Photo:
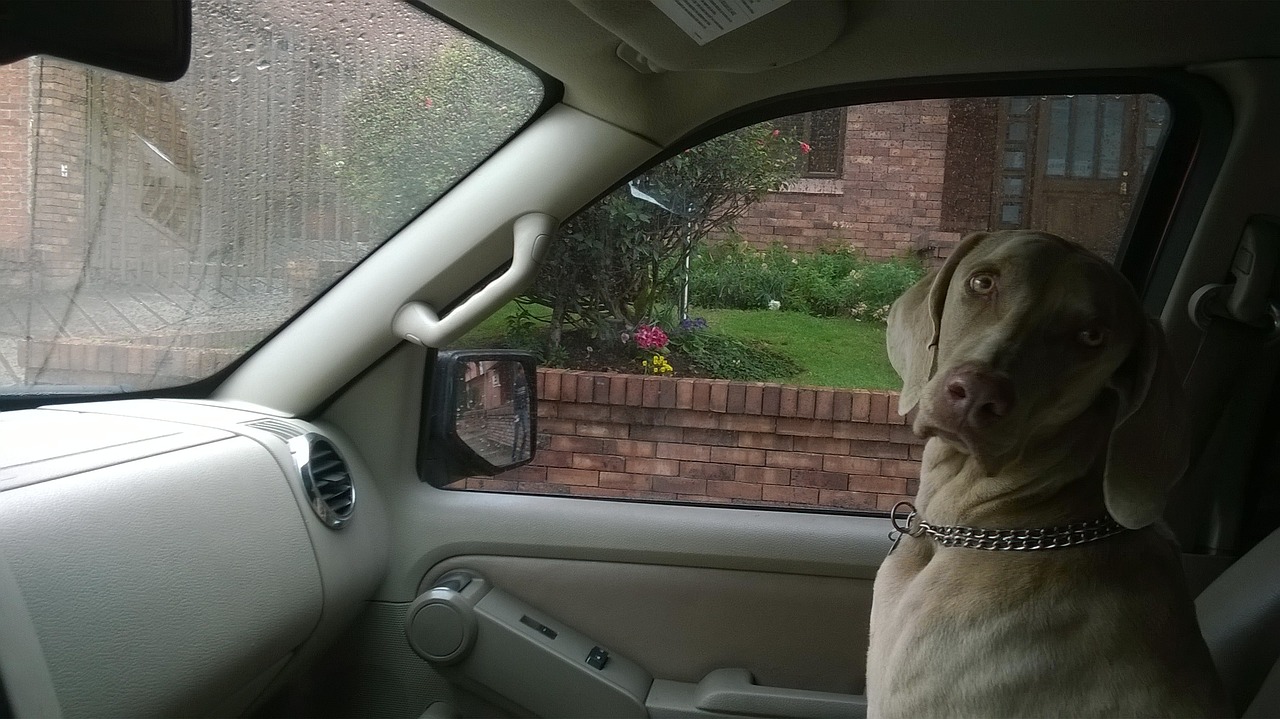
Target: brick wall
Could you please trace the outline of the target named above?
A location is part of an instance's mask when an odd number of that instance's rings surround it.
[[[916,492],[922,445],[896,411],[896,393],[684,378],[665,378],[550,369],[539,369],[539,449],[533,463],[494,477],[466,479],[464,488],[554,494],[795,507],[817,507],[859,510],[885,510]]]
[[[30,88],[29,72],[30,61],[25,60],[0,67],[0,286],[8,280],[25,282],[25,278],[19,273],[30,241],[30,189],[31,185],[29,141],[31,115],[29,102]]]
[[[800,191],[771,194],[735,223],[735,228],[749,243],[762,248],[779,241],[792,249],[810,250],[825,244],[846,244],[862,250],[870,257],[890,257],[917,254],[928,259],[944,256],[961,236],[957,233],[941,231],[944,168],[947,148],[949,99],[896,102],[850,107],[847,112],[842,176],[836,180],[800,179],[791,186]]]
[[[86,68],[51,58],[35,59],[33,71],[38,73],[40,94],[35,103],[35,120],[37,151],[33,157],[34,193],[39,200],[34,209],[32,250],[40,268],[38,276],[45,289],[69,289],[78,282],[85,264],[86,190],[88,118],[88,82]]]

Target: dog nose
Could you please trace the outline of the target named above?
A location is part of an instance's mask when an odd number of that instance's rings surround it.
[[[975,428],[984,428],[1007,416],[1013,408],[1015,400],[1014,384],[1008,377],[974,369],[958,369],[945,382],[946,400],[957,418]]]

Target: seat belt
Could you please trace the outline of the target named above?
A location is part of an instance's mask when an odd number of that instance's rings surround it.
[[[1280,340],[1280,303],[1276,283],[1280,276],[1280,225],[1272,218],[1256,216],[1248,220],[1232,262],[1233,283],[1205,285],[1193,294],[1188,307],[1192,320],[1203,334],[1183,383],[1188,402],[1191,448],[1190,476],[1212,470],[1202,465],[1214,454],[1206,452],[1217,430],[1228,413],[1241,426],[1256,428],[1266,408],[1269,392],[1260,391],[1243,398],[1235,398],[1243,378],[1250,376],[1264,348]],[[1210,552],[1227,550],[1234,542],[1233,532],[1218,526],[1209,528],[1209,536],[1199,543]],[[1214,503],[1238,495],[1241,487],[1215,481]],[[1238,476],[1230,478],[1241,486],[1246,478]]]

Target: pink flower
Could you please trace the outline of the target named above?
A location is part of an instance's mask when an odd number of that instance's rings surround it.
[[[771,133],[772,138],[773,137],[777,137],[781,134],[779,129],[773,129]]]
[[[647,325],[641,325],[636,328],[634,335],[637,346],[642,349],[660,349],[666,346],[668,342],[668,337],[660,327]]]
[[[433,100],[428,97],[423,99],[423,106],[430,110],[433,106]]]
[[[802,154],[807,154],[811,151],[811,147],[808,143],[801,141],[799,144]]]

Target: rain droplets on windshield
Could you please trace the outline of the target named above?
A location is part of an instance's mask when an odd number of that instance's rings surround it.
[[[191,70],[178,83],[158,84],[39,56],[0,68],[0,392],[55,391],[60,386],[87,391],[139,390],[185,383],[213,374],[245,352],[413,217],[525,123],[542,101],[542,83],[521,65],[397,0],[313,3],[260,2],[196,3]]]

